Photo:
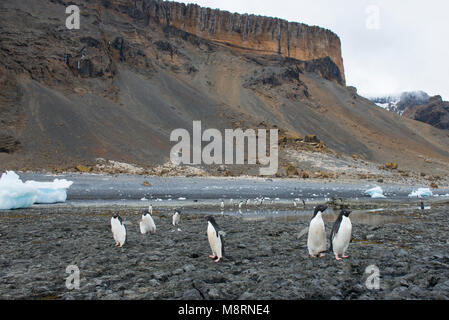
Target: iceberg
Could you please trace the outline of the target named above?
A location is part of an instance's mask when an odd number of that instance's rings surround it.
[[[72,181],[68,181],[65,179],[59,180],[61,179],[56,179],[52,182],[46,182],[26,181],[25,184],[26,185],[33,187],[37,189],[37,198],[35,202],[39,204],[48,204],[61,202],[65,202],[67,198],[67,194],[66,190],[74,183]]]
[[[35,188],[31,186],[26,185],[22,182],[17,174],[13,171],[8,171],[5,173],[3,173],[0,179],[0,209],[4,210],[7,209],[12,209],[25,208],[29,207],[34,204],[37,199],[37,192]]]
[[[3,173],[0,179],[0,209],[4,210],[24,208],[28,208],[35,203],[47,204],[61,202],[65,202],[67,197],[67,189],[74,183],[71,181],[55,179],[53,182],[46,182],[26,181],[25,184],[14,171],[7,171]]]
[[[365,194],[367,194],[371,196],[371,198],[387,198],[383,195],[383,191],[381,187],[377,186],[373,188],[365,191]]]
[[[431,192],[430,188],[420,188],[416,190],[415,190],[407,196],[411,198],[414,197],[422,198],[425,197],[432,197],[433,195],[432,190]]]

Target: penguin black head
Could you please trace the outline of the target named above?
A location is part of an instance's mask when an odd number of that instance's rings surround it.
[[[329,207],[326,205],[318,205],[317,207],[316,205],[314,212],[314,217],[318,212],[322,212],[322,213]]]
[[[344,216],[349,217],[349,216],[351,212],[352,211],[350,211],[347,209],[343,209],[340,213],[340,215]]]
[[[142,210],[142,216],[145,216],[150,214],[151,213],[147,210]]]
[[[175,210],[174,214],[175,213],[176,214],[177,212],[180,216],[181,214],[181,210]]]

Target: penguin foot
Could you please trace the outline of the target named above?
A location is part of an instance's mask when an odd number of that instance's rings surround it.
[[[337,256],[336,257],[337,262],[338,261],[342,260],[343,259]]]
[[[314,255],[310,255],[312,259],[313,258],[316,258],[318,256]]]
[[[344,258],[349,258],[349,256],[342,255],[342,258],[346,259]]]
[[[220,258],[217,259],[213,261],[216,263],[217,263],[221,260],[220,259]]]
[[[218,258],[217,257],[216,255],[209,255],[209,258],[214,259]]]
[[[326,254],[325,253],[321,253],[319,257],[322,258],[326,256]]]

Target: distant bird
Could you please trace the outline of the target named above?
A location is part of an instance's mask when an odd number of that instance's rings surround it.
[[[314,214],[309,225],[307,246],[310,256],[314,258],[318,256],[322,257],[326,251],[326,242],[325,227],[324,222],[322,218],[322,214],[328,207],[325,205],[319,205],[314,209]]]
[[[241,209],[243,205],[243,201],[240,201],[238,206],[239,208],[240,209]]]
[[[225,201],[221,200],[221,205],[220,203],[221,210],[224,210],[225,207],[224,202]]]
[[[302,201],[304,208],[306,205],[305,201],[303,199]]]
[[[247,206],[250,200],[251,199],[247,199],[245,203],[245,206]]]
[[[335,254],[336,260],[340,260],[343,258],[349,258],[345,254],[351,240],[352,226],[349,216],[351,212],[347,209],[343,209],[340,213],[338,217],[333,226],[330,237],[330,241],[331,245],[329,250]]]
[[[173,226],[174,226],[178,225],[180,221],[180,217],[181,213],[179,210],[176,210],[173,215],[172,222]]]
[[[296,201],[293,201],[294,208],[295,207],[297,207],[297,205]]]
[[[124,225],[121,217],[117,214],[115,214],[111,219],[111,231],[112,231],[115,242],[115,246],[122,247],[125,243],[127,236],[125,225]]]
[[[222,257],[223,257],[225,253],[224,248],[224,236],[225,234],[219,227],[212,216],[208,216],[206,219],[208,221],[207,234],[210,247],[211,247],[212,253],[213,254],[208,257],[213,258],[215,262],[219,262]]]
[[[420,203],[421,209],[422,210],[424,211],[425,207],[424,208],[424,203],[422,202]]]
[[[148,211],[152,216],[153,212],[153,208],[151,204],[150,203]]]
[[[142,218],[140,222],[139,221],[140,226],[140,230],[141,234],[145,234],[151,232],[155,233],[156,231],[156,226],[153,219],[151,214],[152,210],[151,204],[148,210],[149,211],[143,210],[142,213]]]

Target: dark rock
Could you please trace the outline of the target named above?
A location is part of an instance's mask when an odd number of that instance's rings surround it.
[[[442,100],[441,96],[436,96],[431,98],[427,104],[416,106],[405,111],[403,115],[412,119],[423,122],[427,123],[437,128],[442,129],[449,129],[449,103]]]
[[[192,289],[185,291],[182,297],[183,300],[202,300],[203,298],[200,293],[197,289]]]

